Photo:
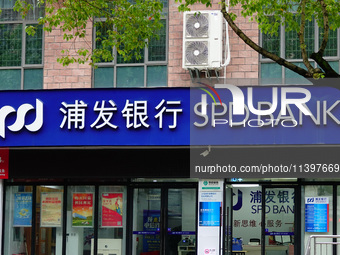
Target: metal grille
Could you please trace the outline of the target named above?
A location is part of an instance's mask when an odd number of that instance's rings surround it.
[[[285,49],[287,59],[301,59],[302,57],[301,55],[300,42],[297,34],[296,31],[290,31],[285,33],[285,43],[286,51]],[[315,32],[314,25],[314,20],[312,21],[306,21],[305,28],[305,43],[307,47],[307,53],[308,57],[313,51],[314,53]]]
[[[22,24],[0,24],[0,66],[21,66],[22,41]]]
[[[26,35],[26,51],[25,60],[26,64],[42,64],[42,47],[43,37],[42,26],[38,26],[38,28],[36,31],[35,35],[33,36]]]
[[[267,49],[270,52],[279,56],[280,56],[280,36],[279,38],[281,28],[279,28],[278,35],[263,34],[262,36],[263,40],[263,48]]]
[[[336,56],[338,55],[337,48],[337,31],[335,30],[329,30],[329,35],[327,45],[324,54],[325,57],[329,57]],[[323,35],[323,33],[324,29],[320,27],[319,44],[320,46],[322,41]]]
[[[151,61],[165,61],[166,59],[166,20],[161,20],[161,22],[163,26],[160,30],[161,31],[156,31],[159,37],[158,41],[156,38],[152,38],[149,43],[148,48],[148,60]]]
[[[324,255],[333,254],[333,247],[336,246],[340,245],[340,243],[338,239],[340,238],[340,235],[311,235],[308,240],[307,245],[305,251],[305,255]]]

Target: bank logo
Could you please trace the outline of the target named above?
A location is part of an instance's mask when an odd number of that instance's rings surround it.
[[[311,98],[311,92],[305,88],[293,87],[272,87],[272,98],[271,102],[258,102],[258,106],[256,108],[254,105],[253,87],[247,87],[246,94],[247,92],[247,101],[245,100],[245,96],[243,92],[239,87],[229,84],[217,84],[214,88],[221,89],[227,89],[232,95],[232,100],[229,104],[229,109],[232,109],[232,115],[245,115],[247,119],[250,113],[258,116],[271,116],[279,108],[281,116],[286,116],[290,105],[294,105],[298,108],[300,112],[307,116],[311,116],[312,114],[306,104]],[[210,88],[218,97],[220,101],[220,104],[217,103],[213,96],[208,90],[201,88],[206,94],[201,94],[201,101],[194,105],[194,111],[196,115],[203,118],[203,123],[195,122],[194,125],[198,127],[202,127],[207,125],[209,121],[209,115],[211,119],[211,124],[214,128],[218,124],[226,124],[233,125],[232,121],[220,117],[227,115],[228,107],[226,103],[222,102],[220,97],[216,90],[210,86],[203,84]],[[211,105],[211,114],[207,112],[208,105],[207,100],[207,94],[211,96],[214,102]],[[259,119],[255,119],[248,122],[262,122],[261,127],[268,124]],[[267,121],[272,124],[278,120],[270,117]],[[295,127],[297,124],[295,119],[289,120],[287,119],[283,121],[292,121]],[[261,109],[261,105],[267,105],[269,109]],[[279,106],[279,90],[280,92],[280,99],[281,103]],[[235,123],[235,125],[239,125],[241,123]],[[231,111],[228,116],[231,117]],[[282,126],[286,126],[283,122]]]
[[[313,203],[314,202],[314,198],[307,198],[307,203]]]
[[[16,110],[11,106],[5,105],[7,106],[3,106],[0,110],[0,137],[5,138],[6,125],[5,121],[6,121],[7,116],[13,113],[16,113],[16,118],[15,122],[11,125],[6,127],[11,131],[13,132],[17,132],[21,130],[25,127],[28,131],[32,132],[36,132],[37,131],[42,127],[43,123],[43,103],[38,99],[36,99],[36,106],[34,107],[33,105],[29,104],[23,104]],[[27,114],[30,110],[35,110],[35,114],[36,114],[35,120],[31,123],[25,125],[25,118]]]

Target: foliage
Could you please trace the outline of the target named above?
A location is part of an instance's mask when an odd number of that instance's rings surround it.
[[[338,29],[340,26],[340,1],[336,0],[231,0],[227,4],[225,0],[221,0],[221,10],[227,22],[237,35],[247,44],[252,48],[264,56],[271,59],[277,63],[284,66],[306,78],[314,80],[325,77],[334,77],[339,78],[339,74],[333,70],[323,56],[328,41],[329,31]],[[272,36],[279,36],[278,33],[280,26],[284,26],[286,32],[292,31],[295,32],[298,39],[302,58],[306,68],[301,68],[260,46],[250,39],[234,22],[237,17],[236,13],[233,13],[233,7],[226,11],[226,6],[230,7],[241,6],[241,15],[251,21],[256,21],[262,33]],[[307,45],[305,38],[306,23],[315,20],[321,31],[319,36],[321,42],[318,51],[310,54],[306,51],[309,49],[313,49],[312,45]],[[206,6],[211,6],[211,0],[175,0],[182,4],[178,7],[180,11],[189,11],[191,5],[200,3]],[[314,60],[323,70],[319,68],[315,68],[311,60]]]
[[[63,51],[64,55],[62,58],[58,59],[60,63],[67,65],[74,62],[83,63],[89,61],[93,64],[103,59],[108,60],[113,60],[112,49],[115,47],[120,55],[127,61],[133,56],[139,59],[148,41],[154,34],[154,32],[160,29],[162,25],[160,21],[161,18],[162,4],[159,0],[57,0],[40,0],[38,5],[45,5],[46,15],[39,19],[39,24],[44,25],[44,30],[51,33],[54,28],[59,28],[64,32],[63,36],[64,40],[72,42],[80,38],[86,40],[86,36],[93,36],[86,33],[86,29],[91,21],[97,29],[96,44],[98,48],[92,50],[92,45],[90,44],[83,48],[76,50],[78,54],[73,54],[70,49]],[[24,16],[34,7],[25,0],[17,0],[15,4],[15,10],[20,12]],[[29,25],[26,29],[27,33],[31,35],[35,33],[35,28]],[[105,26],[105,35],[101,32]],[[101,22],[94,22],[94,17],[98,20]]]

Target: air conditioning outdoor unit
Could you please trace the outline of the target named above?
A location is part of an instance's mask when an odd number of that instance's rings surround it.
[[[183,31],[183,50],[182,67],[185,69],[212,70],[212,69],[217,70],[221,68],[222,62],[222,42],[223,30],[222,13],[219,11],[191,11],[189,12],[184,12]]]

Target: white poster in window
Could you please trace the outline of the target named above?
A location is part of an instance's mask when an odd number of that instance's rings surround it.
[[[61,192],[45,192],[41,193],[41,224],[40,222],[41,227],[61,227],[62,211],[62,201],[63,193]]]

